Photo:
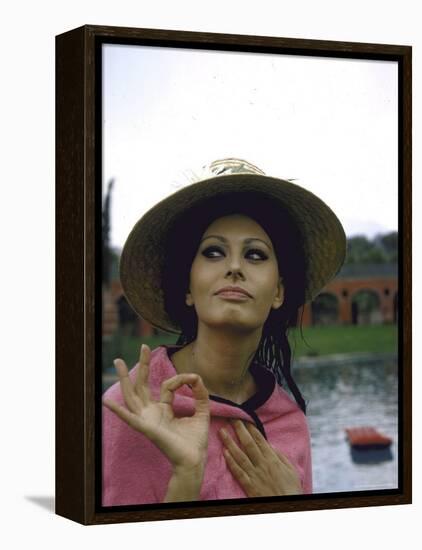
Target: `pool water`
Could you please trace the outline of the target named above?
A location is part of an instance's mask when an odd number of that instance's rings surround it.
[[[398,394],[397,361],[383,361],[378,363],[367,364],[307,366],[294,368],[294,376],[307,404],[307,416],[311,434],[314,493],[394,489],[398,487]],[[394,440],[389,450],[361,451],[352,451],[346,437],[345,428],[358,427],[370,426]]]

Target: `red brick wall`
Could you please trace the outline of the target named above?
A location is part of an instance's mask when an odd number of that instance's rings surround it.
[[[398,285],[397,278],[389,277],[370,277],[372,278],[334,279],[321,291],[335,295],[338,301],[339,311],[338,324],[348,324],[352,322],[352,303],[354,295],[360,291],[367,290],[375,292],[379,298],[380,306],[380,311],[383,322],[395,322],[394,305],[394,299],[398,289]],[[303,325],[308,326],[312,324],[312,318],[311,303],[305,305],[303,316]],[[386,289],[388,290],[388,295],[384,294]],[[346,290],[347,296],[342,295]]]
[[[350,324],[352,321],[352,303],[354,295],[361,290],[367,290],[375,292],[378,295],[380,304],[380,311],[383,322],[389,323],[395,321],[394,307],[394,299],[398,289],[398,285],[397,278],[391,277],[372,277],[368,278],[343,278],[334,279],[321,291],[335,295],[338,301],[338,308],[339,312],[338,321],[339,324]],[[103,325],[103,330],[104,334],[112,334],[117,327],[118,319],[116,303],[123,292],[119,280],[113,280],[109,291],[103,291],[104,308]],[[139,318],[139,336],[147,336],[153,334],[153,327],[145,320]],[[302,325],[307,326],[312,325],[312,315],[311,304],[309,303],[304,306]],[[347,296],[343,296],[344,291],[347,291]],[[388,289],[388,295],[384,294],[386,289]]]

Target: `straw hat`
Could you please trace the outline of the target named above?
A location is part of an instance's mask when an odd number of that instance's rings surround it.
[[[199,180],[183,188],[161,201],[148,211],[134,226],[125,243],[120,260],[120,276],[123,289],[129,303],[140,316],[156,327],[171,332],[180,332],[179,326],[169,316],[164,306],[163,273],[166,241],[175,221],[199,204],[203,205],[207,200],[219,198],[224,202],[224,196],[235,193],[258,193],[271,199],[273,205],[280,207],[280,212],[287,212],[300,232],[304,255],[306,260],[305,293],[306,301],[312,300],[337,273],[343,264],[346,251],[346,238],[342,225],[334,213],[324,202],[311,192],[291,182],[267,176],[258,168],[244,160],[231,158],[216,161],[205,168]]]

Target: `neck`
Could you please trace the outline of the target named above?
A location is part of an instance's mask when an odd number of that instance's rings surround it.
[[[253,394],[255,390],[253,379],[249,372],[249,367],[260,342],[262,330],[246,333],[232,333],[225,330],[216,330],[200,324],[196,340],[174,355],[179,355],[179,361],[175,364],[177,372],[194,372],[202,377],[205,385],[210,393],[241,403]]]

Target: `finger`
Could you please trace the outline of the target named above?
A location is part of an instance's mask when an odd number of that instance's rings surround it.
[[[252,423],[248,422],[246,426],[249,432],[253,438],[262,455],[266,457],[273,454],[275,452],[274,450],[259,430]]]
[[[135,412],[137,408],[135,398],[134,390],[133,385],[130,379],[127,367],[125,363],[122,359],[115,359],[114,363],[117,373],[119,377],[120,385],[123,397],[125,402],[127,406],[131,411]]]
[[[233,457],[228,449],[224,449],[223,453],[228,467],[234,477],[245,491],[248,496],[250,496],[249,491],[251,485],[251,481],[248,475],[237,463]]]
[[[224,428],[219,432],[225,446],[230,452],[231,457],[234,459],[238,466],[246,472],[246,473],[251,472],[254,466],[249,458],[245,453],[236,443]]]
[[[122,420],[132,427],[135,427],[135,422],[137,419],[136,415],[130,412],[129,410],[115,402],[114,401],[105,399],[102,404],[118,416]]]
[[[274,451],[277,457],[283,465],[288,473],[289,471],[291,476],[292,474],[295,481],[296,487],[292,494],[295,494],[303,492],[303,487],[301,478],[299,473],[295,466],[290,462],[286,455],[285,455],[279,451]]]
[[[197,414],[204,414],[209,415],[210,410],[209,399],[209,395],[208,391],[205,386],[202,379],[199,375],[193,375],[192,383],[191,381],[190,385],[191,389],[196,402],[195,405],[195,409]]]
[[[177,375],[169,379],[164,381],[161,385],[160,392],[160,402],[169,404],[173,403],[174,393],[177,389],[185,384],[194,384],[197,375],[188,373]]]
[[[256,466],[262,458],[262,454],[261,450],[257,445],[255,441],[248,429],[246,428],[245,423],[239,420],[231,422],[235,429],[237,435],[241,444],[242,448],[247,455],[251,462]]]
[[[296,472],[296,468],[294,466],[287,457],[286,455],[281,452],[277,450],[275,452],[277,456],[285,466],[289,467],[291,469]]]
[[[138,368],[135,384],[135,391],[141,398],[144,402],[148,402],[150,400],[149,381],[149,365],[151,353],[150,349],[147,345],[143,344],[140,349],[139,363]]]

